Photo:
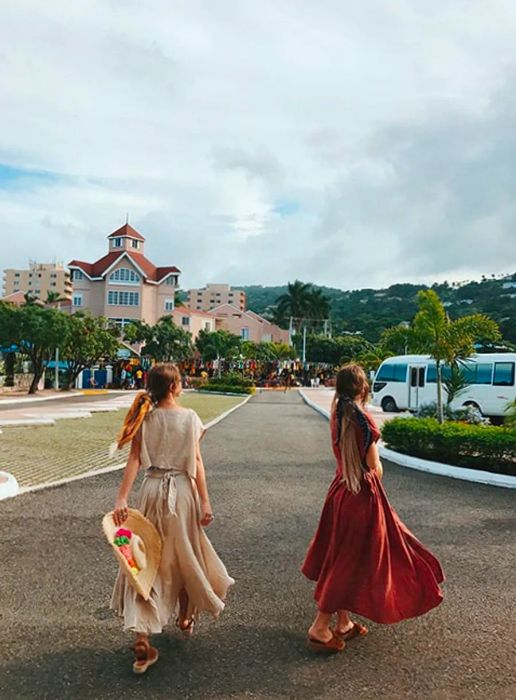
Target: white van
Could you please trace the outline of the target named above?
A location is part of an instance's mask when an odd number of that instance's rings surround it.
[[[374,405],[381,407],[386,412],[405,410],[415,411],[421,406],[437,400],[436,370],[435,361],[429,355],[403,355],[389,358],[382,363],[374,377],[372,400]],[[494,353],[492,354],[475,354],[463,364],[462,370],[466,377],[467,385],[452,402],[451,406],[455,409],[467,406],[477,407],[485,416],[503,416],[509,403],[516,399],[515,378],[516,353]],[[443,384],[443,400],[446,401],[446,389]],[[443,375],[446,376],[447,367],[443,367]]]

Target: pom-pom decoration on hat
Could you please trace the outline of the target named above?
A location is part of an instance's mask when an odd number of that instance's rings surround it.
[[[113,512],[107,514],[103,519],[103,530],[127,579],[128,583],[147,601],[159,567],[161,557],[162,541],[160,536],[154,525],[137,510],[129,508],[127,519],[122,527],[117,527],[113,518]]]

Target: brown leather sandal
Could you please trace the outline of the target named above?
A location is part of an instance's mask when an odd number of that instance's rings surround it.
[[[365,636],[368,632],[368,628],[361,624],[353,621],[352,627],[344,633],[340,633],[335,627],[333,630],[334,634],[342,640],[346,642],[356,637],[361,636]]]
[[[341,639],[332,631],[332,638],[326,642],[316,639],[308,635],[307,640],[307,646],[313,651],[318,653],[333,654],[341,652],[345,647],[345,642]]]
[[[151,646],[148,640],[140,639],[134,644],[135,659],[133,666],[133,672],[137,674],[142,674],[146,672],[150,666],[157,662],[160,654],[156,648]]]

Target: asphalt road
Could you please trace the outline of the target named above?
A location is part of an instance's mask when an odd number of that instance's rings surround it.
[[[305,633],[313,614],[312,585],[297,571],[317,521],[334,468],[327,437],[328,423],[302,403],[297,394],[263,393],[207,433],[204,448],[216,520],[209,535],[237,582],[230,595],[227,608],[220,621],[202,620],[193,639],[182,641],[172,629],[155,641],[161,652],[161,661],[142,678],[132,675],[130,640],[107,607],[117,565],[99,529],[102,516],[112,505],[120,473],[104,475],[0,503],[0,697],[5,700],[33,698],[40,700],[147,698],[324,698],[381,699],[516,698],[514,663],[516,529],[514,492],[432,476],[386,464],[385,484],[392,502],[409,527],[441,558],[448,577],[444,604],[424,617],[394,626],[371,625],[368,637],[351,642],[343,654],[325,659],[312,655],[304,646]]]

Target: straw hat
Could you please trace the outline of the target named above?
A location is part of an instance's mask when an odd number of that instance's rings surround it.
[[[114,522],[113,511],[105,515],[102,522],[103,530],[126,577],[128,582],[144,599],[148,600],[160,564],[162,544],[161,538],[154,525],[137,510],[128,508],[128,517],[120,528]],[[124,549],[115,543],[119,530],[125,531],[124,534],[128,541]],[[127,557],[122,552],[126,553],[134,562],[136,566],[131,567]]]

